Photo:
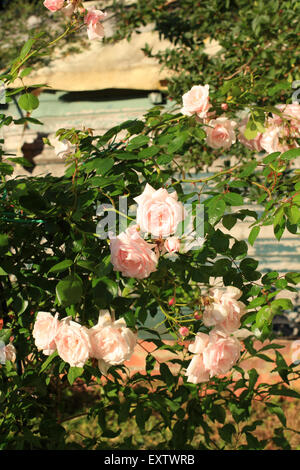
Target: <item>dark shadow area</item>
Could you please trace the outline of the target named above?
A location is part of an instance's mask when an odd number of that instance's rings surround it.
[[[37,135],[37,136],[33,142],[29,143],[25,142],[21,148],[23,155],[23,156],[26,160],[32,164],[32,166],[24,168],[29,172],[32,173],[32,172],[35,167],[34,158],[42,152],[44,148],[44,145],[43,138],[48,136],[50,134],[44,133],[40,133],[40,131]]]
[[[86,101],[95,102],[116,101],[143,98],[147,98],[150,93],[155,92],[155,90],[145,90],[123,89],[104,89],[106,90],[85,91],[81,91],[67,92],[59,98],[60,101],[67,102],[75,102]],[[49,91],[45,91],[46,94]]]

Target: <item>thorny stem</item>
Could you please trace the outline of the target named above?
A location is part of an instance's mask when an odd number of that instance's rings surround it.
[[[238,164],[227,170],[224,170],[213,175],[205,178],[191,179],[185,179],[179,180],[173,183],[171,186],[174,186],[181,183],[205,183],[216,178],[225,174],[231,173],[233,171],[241,166],[241,164]]]

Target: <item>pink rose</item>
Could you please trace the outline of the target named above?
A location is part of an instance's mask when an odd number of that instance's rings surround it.
[[[199,118],[203,118],[207,117],[208,110],[211,106],[209,102],[209,85],[207,84],[203,86],[199,85],[193,86],[188,92],[184,94],[182,98],[183,104],[181,111],[182,114],[189,116],[196,114]]]
[[[142,194],[134,199],[138,204],[136,220],[142,231],[149,233],[156,237],[168,237],[175,232],[179,223],[184,220],[185,214],[184,208],[181,202],[178,201],[178,197],[176,192],[170,193],[165,189],[161,188],[157,191],[147,183],[145,188]]]
[[[108,369],[111,365],[119,365],[130,359],[136,345],[137,336],[128,328],[124,319],[123,318],[116,321],[112,321],[110,314],[106,312],[106,314],[99,315],[98,323],[92,328],[89,331],[91,346],[90,356],[98,359],[98,364],[100,371],[104,374],[106,374]]]
[[[60,10],[63,6],[64,4],[64,0],[45,0],[43,3],[46,8],[53,12]]]
[[[215,149],[222,148],[226,149],[230,148],[230,146],[236,142],[236,138],[234,128],[236,126],[236,122],[230,120],[225,117],[219,117],[208,122],[208,127],[205,128],[207,138],[206,139],[207,145]]]
[[[190,352],[194,353],[195,354],[202,354],[208,344],[209,340],[209,335],[208,335],[204,333],[197,333],[195,339],[194,343],[190,344],[188,348]]]
[[[205,369],[203,361],[203,356],[199,354],[196,354],[192,359],[188,367],[187,367],[185,375],[187,376],[187,381],[195,384],[200,383],[207,382],[209,379],[209,372]]]
[[[244,145],[251,150],[258,152],[262,151],[263,150],[261,144],[262,133],[258,133],[255,138],[251,139],[247,139],[244,134],[247,124],[249,118],[245,118],[241,123],[239,127],[239,132],[238,139],[240,143]]]
[[[293,104],[280,104],[276,105],[276,108],[281,112],[283,116],[281,117],[275,114],[272,114],[273,118],[277,124],[281,124],[283,120],[282,118],[289,120],[291,123],[291,125],[299,129],[300,125],[300,104],[296,103],[291,103]]]
[[[149,276],[152,272],[156,271],[158,257],[152,249],[156,245],[147,243],[140,235],[137,229],[137,225],[129,228],[124,232],[123,232],[118,236],[110,239],[111,260],[115,271],[121,271],[122,275],[127,277],[131,277],[139,279],[143,279]]]
[[[203,322],[205,326],[215,326],[229,333],[236,331],[241,326],[240,320],[246,309],[245,305],[237,299],[241,298],[242,293],[239,289],[232,286],[228,286],[225,292],[218,289],[211,290],[210,293],[212,300],[210,304],[205,306],[203,314]]]
[[[56,344],[55,339],[60,323],[58,320],[58,313],[54,317],[48,312],[38,312],[34,326],[32,335],[35,340],[35,343],[38,350],[42,350],[44,355],[49,355],[53,353],[56,349]]]
[[[280,104],[276,106],[283,116],[279,116],[274,114],[266,120],[266,130],[263,134],[261,140],[261,146],[267,153],[280,152],[284,152],[290,149],[299,147],[296,139],[300,138],[300,105],[296,103],[288,105]]]
[[[16,350],[13,344],[11,343],[10,343],[6,345],[4,350],[7,362],[8,361],[15,362],[16,358]]]
[[[266,152],[270,154],[274,152],[285,152],[291,148],[286,141],[287,134],[284,126],[273,125],[274,123],[269,120],[269,124],[266,130],[263,134],[260,142],[262,147]]]
[[[194,343],[191,343],[188,348],[190,352],[196,355],[192,359],[187,369],[185,374],[188,378],[187,377],[188,382],[194,383],[198,383],[207,382],[209,379],[209,371],[206,370],[203,363],[203,353],[208,344],[209,340],[209,335],[202,333],[197,333]]]
[[[179,251],[180,247],[180,241],[178,237],[172,236],[174,237],[168,237],[170,238],[166,239],[164,243],[164,247],[168,253],[174,253]]]
[[[203,353],[203,363],[205,370],[209,371],[210,378],[216,375],[225,374],[236,364],[240,356],[241,348],[241,343],[234,337],[229,336],[222,330],[213,329],[210,333],[209,338],[209,342]]]
[[[55,338],[57,350],[60,357],[72,367],[82,367],[89,358],[91,346],[90,342],[88,329],[71,320],[71,317],[66,317],[61,322],[57,334]]]
[[[105,34],[103,26],[99,21],[104,20],[107,14],[99,10],[89,10],[87,14],[84,19],[84,21],[87,26],[87,30],[88,38],[91,40],[103,38]]]

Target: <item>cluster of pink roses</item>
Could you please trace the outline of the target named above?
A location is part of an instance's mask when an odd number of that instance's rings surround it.
[[[142,194],[134,199],[138,203],[136,219],[137,224],[128,228],[127,230],[116,237],[111,237],[110,241],[111,261],[116,271],[120,271],[124,276],[142,279],[147,277],[156,270],[158,261],[160,254],[179,252],[180,246],[180,241],[177,236],[172,236],[176,231],[178,224],[184,220],[185,212],[182,203],[178,201],[178,197],[176,192],[170,193],[163,187],[156,191],[151,185],[147,184]],[[145,241],[139,232],[145,232],[157,238],[156,243],[150,243]]]
[[[247,336],[249,334],[248,330],[242,329],[239,330],[241,324],[240,320],[246,309],[245,305],[237,299],[241,298],[242,292],[237,288],[229,286],[224,293],[219,289],[210,290],[210,302],[205,306],[203,314],[203,324],[208,327],[213,327],[209,334],[197,333],[195,342],[189,346],[189,351],[194,355],[186,371],[187,381],[194,383],[200,383],[205,382],[214,376],[227,373],[238,361],[242,347],[241,343],[238,338]]]
[[[229,149],[236,141],[236,135],[235,128],[238,127],[238,141],[255,152],[265,151],[271,153],[277,151],[283,152],[292,148],[299,147],[295,139],[300,138],[300,105],[297,103],[286,105],[280,104],[275,107],[283,114],[280,116],[272,113],[272,117],[268,117],[265,123],[265,130],[263,133],[259,132],[254,139],[247,139],[244,134],[249,117],[245,118],[239,124],[235,121],[229,119],[224,115],[215,118],[215,112],[209,112],[211,105],[209,101],[209,85],[195,85],[186,93],[182,96],[183,106],[181,109],[182,114],[189,116],[196,115],[197,120],[205,125],[206,141],[209,146],[215,149]],[[223,103],[222,110],[228,109],[227,103]]]
[[[89,358],[94,358],[98,360],[98,367],[103,374],[106,374],[109,367],[115,365],[119,365],[130,359],[136,344],[136,335],[128,328],[124,319],[113,321],[109,313],[100,314],[97,324],[91,328],[87,328],[72,320],[70,316],[59,321],[57,313],[54,317],[48,312],[38,312],[34,326],[33,335],[37,349],[41,351],[46,355],[50,355],[57,350],[59,356],[72,367],[83,367],[86,362]]]
[[[292,148],[297,148],[299,146],[296,140],[300,138],[300,104],[296,103],[288,104],[289,105],[281,104],[276,105],[276,107],[282,114],[282,116],[272,113],[272,116],[267,118],[265,125],[265,132],[257,134],[255,138],[247,141],[248,145],[245,143],[244,136],[240,136],[240,141],[249,147],[250,149],[260,151],[264,150],[268,153],[279,152],[284,152]]]
[[[104,30],[103,25],[99,22],[105,19],[106,13],[99,10],[85,10],[84,8],[80,8],[80,11],[84,13],[84,22],[87,26],[87,32],[89,40],[99,39],[104,37]],[[71,17],[78,8],[81,1],[79,0],[67,0],[66,4],[64,0],[44,0],[44,6],[53,12],[60,10],[67,16]]]

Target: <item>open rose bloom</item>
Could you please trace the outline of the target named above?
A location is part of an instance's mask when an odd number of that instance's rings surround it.
[[[217,326],[227,332],[232,333],[237,330],[238,330],[241,324],[240,319],[245,314],[246,308],[244,304],[238,300],[241,297],[242,293],[239,289],[231,286],[228,286],[225,292],[219,289],[213,289],[210,291],[211,301],[207,306],[206,304],[203,314],[203,322],[205,326]]]
[[[84,21],[87,26],[87,30],[88,38],[91,40],[103,38],[105,34],[103,25],[99,22],[106,18],[106,13],[103,12],[99,10],[89,10],[87,14],[84,19]]]
[[[72,367],[82,367],[90,357],[90,353],[91,347],[88,329],[78,323],[71,320],[71,317],[66,317],[61,321],[55,340],[58,353],[60,357]]]
[[[152,250],[156,245],[148,243],[141,237],[139,232],[137,229],[137,225],[129,228],[116,237],[110,239],[111,262],[112,262],[115,271],[120,271],[125,277],[133,277],[137,279],[143,279],[147,277],[156,270],[158,259],[158,255]]]
[[[166,189],[162,188],[155,190],[152,186],[147,183],[142,194],[134,199],[138,204],[136,220],[142,231],[151,234],[155,237],[165,238],[175,233],[179,223],[183,221],[185,217],[185,213],[183,205],[179,200],[176,192],[169,193]]]
[[[236,126],[236,122],[228,119],[225,117],[218,117],[220,118],[213,119],[209,121],[207,127],[205,127],[207,145],[215,149],[221,148],[226,149],[230,148],[232,144],[236,142],[235,130],[234,129]]]
[[[203,119],[207,117],[210,106],[209,99],[209,85],[207,84],[203,86],[201,85],[196,85],[191,88],[188,92],[183,95],[182,99],[183,103],[183,107],[181,109],[181,113],[187,116],[195,115],[199,118]]]
[[[265,124],[266,129],[261,138],[261,146],[267,153],[271,153],[279,151],[284,152],[290,149],[299,147],[299,146],[296,140],[300,138],[300,104],[295,103],[287,105],[280,104],[275,107],[283,114],[280,116],[274,113],[267,120]]]
[[[189,351],[194,355],[186,371],[186,375],[189,382],[196,383],[206,382],[211,378],[218,375],[223,375],[230,371],[239,359],[242,348],[239,338],[243,339],[251,334],[247,329],[240,329],[241,324],[240,319],[245,312],[246,308],[244,304],[238,300],[243,293],[237,288],[229,285],[226,290],[214,289],[210,291],[211,300],[205,307],[203,314],[203,322],[205,326],[213,327],[209,334],[199,333],[196,335],[195,342],[189,346]]]
[[[91,346],[90,356],[98,359],[98,365],[101,372],[105,375],[110,366],[123,364],[125,361],[129,360],[133,353],[136,343],[137,336],[128,328],[124,319],[119,319],[113,322],[109,313],[99,315],[98,323],[93,328],[89,329],[89,335]]]
[[[206,382],[211,378],[218,375],[223,375],[230,371],[232,367],[236,364],[239,359],[241,350],[242,349],[240,341],[236,338],[227,334],[227,333],[220,329],[214,328],[208,335],[203,333],[198,333],[194,344],[190,345],[189,350],[195,353],[186,371],[187,381],[194,383],[199,383]]]
[[[43,351],[44,355],[49,355],[53,353],[56,349],[56,345],[55,338],[57,334],[60,323],[57,318],[58,314],[53,317],[49,312],[38,312],[34,326],[33,335],[37,349]]]

